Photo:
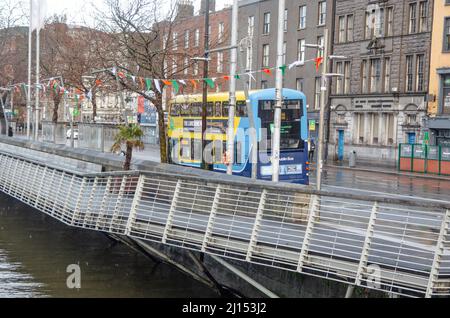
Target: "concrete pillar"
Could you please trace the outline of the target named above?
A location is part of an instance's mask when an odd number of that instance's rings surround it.
[[[371,114],[367,112],[365,112],[364,115],[364,144],[369,144],[371,132],[370,131],[371,129],[370,124],[370,120],[369,122],[370,117],[369,117]]]
[[[379,116],[379,145],[381,146],[386,144],[385,122],[386,118],[386,117],[384,113],[380,113]]]

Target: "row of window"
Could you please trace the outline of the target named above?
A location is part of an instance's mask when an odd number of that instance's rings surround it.
[[[395,141],[395,119],[394,114],[386,113],[355,113],[354,115],[353,121],[354,143],[376,145],[393,145]]]
[[[305,61],[306,51],[306,42],[303,38],[297,41],[297,61]],[[262,49],[262,67],[269,67],[270,63],[270,44],[263,44]],[[247,50],[247,69],[252,69],[252,49]],[[283,64],[286,64],[286,55],[288,50],[287,47],[287,42],[283,42]],[[324,47],[324,36],[317,36],[317,45]],[[323,50],[317,50],[317,57],[323,57]]]
[[[361,64],[361,93],[391,93],[391,57],[385,57],[384,59],[376,58],[363,60]],[[416,55],[406,55],[405,92],[423,92],[425,89],[425,54],[418,54]],[[349,61],[344,62],[336,62],[336,73],[343,74],[343,77],[339,77],[336,81],[335,94],[350,94],[350,83],[351,65]]]
[[[372,39],[375,37],[393,36],[394,18],[394,7],[392,6],[384,8],[375,5],[372,9],[368,9],[365,13],[365,26],[364,39]],[[408,33],[411,34],[428,31],[428,9],[429,5],[428,1],[418,1],[409,4],[408,12],[409,16],[408,27]],[[354,14],[345,15],[339,16],[337,24],[337,31],[338,29],[337,39],[338,43],[350,42],[354,41]]]
[[[326,24],[327,10],[327,5],[326,1],[318,1],[318,14],[317,18],[319,27]],[[299,7],[298,29],[306,29],[307,8],[306,4]],[[269,34],[271,31],[271,12],[265,12],[263,18],[263,31],[262,29],[263,34]],[[248,36],[254,36],[254,16],[250,16],[248,22]],[[285,10],[284,15],[284,31],[287,31],[288,27],[288,22],[289,14],[288,10]]]
[[[223,43],[225,39],[225,25],[222,21],[218,25],[218,32],[217,39],[218,43]],[[191,38],[191,30],[186,30],[184,34],[184,48],[186,49],[190,48]],[[178,50],[179,36],[178,32],[172,32],[172,50]],[[194,38],[193,47],[200,47],[200,29],[195,29],[194,34]],[[164,39],[164,47],[166,48],[168,44],[168,39],[167,35]],[[209,33],[211,36],[211,26],[209,26]],[[210,37],[210,41],[213,39]]]

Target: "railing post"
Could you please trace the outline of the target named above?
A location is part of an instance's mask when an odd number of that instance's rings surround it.
[[[173,224],[173,219],[176,209],[182,182],[181,180],[178,180],[175,189],[172,201],[171,208],[170,208],[167,220],[162,239],[162,244],[166,244],[169,233],[170,230]]]
[[[251,262],[251,260],[257,244],[258,235],[260,230],[261,224],[262,219],[265,206],[267,197],[267,191],[268,190],[264,189],[261,194],[261,197],[256,215],[254,227],[253,228],[246,259],[247,262]]]
[[[80,186],[80,189],[76,203],[73,213],[71,224],[72,226],[76,226],[75,223],[77,220],[79,216],[80,212],[81,203],[83,200],[83,196],[87,181],[87,179],[88,178],[84,177]]]
[[[363,246],[360,260],[356,276],[355,283],[357,286],[361,286],[362,276],[366,269],[368,265],[369,254],[374,234],[374,228],[377,217],[378,211],[378,204],[376,201],[373,206],[371,214],[369,219],[368,226],[365,239]]]
[[[125,236],[130,236],[132,228],[133,225],[136,219],[137,211],[138,207],[139,207],[142,196],[144,184],[145,184],[145,176],[140,174],[139,179],[137,185],[136,190],[133,201],[129,217],[127,222]]]
[[[21,169],[21,177],[22,175],[21,181],[22,181],[20,186],[21,186],[22,191],[21,192],[19,196],[18,194],[18,198],[23,202],[25,197],[25,193],[28,183],[29,183],[27,179],[25,182],[25,176],[28,177],[29,175],[26,170],[28,170],[28,162],[24,160]]]
[[[220,201],[220,197],[222,192],[222,188],[221,185],[217,185],[211,211],[208,221],[207,227],[206,228],[205,237],[204,237],[201,251],[205,254],[207,247],[212,235],[213,226],[217,213],[218,205]]]
[[[314,225],[317,220],[319,214],[320,202],[320,198],[315,194],[311,199],[311,205],[310,212],[306,229],[304,237],[300,254],[299,261],[297,269],[297,272],[303,272],[303,268],[306,260],[310,243],[314,228]]]
[[[73,187],[76,177],[77,176],[73,175],[72,176],[68,190],[65,197],[64,204],[61,217],[63,218],[61,219],[67,218],[66,212],[70,211],[69,210],[69,199],[71,195]],[[75,211],[76,210],[72,211],[74,213]],[[66,223],[68,223],[67,221]],[[75,210],[75,207],[74,208]]]
[[[114,223],[118,217],[119,213],[120,213],[120,209],[125,192],[125,188],[128,181],[128,176],[123,176],[122,179],[120,188],[117,199],[112,218],[111,223],[109,229],[110,232],[113,232],[113,229]]]
[[[54,216],[56,210],[57,202],[58,198],[60,197],[60,193],[63,189],[63,183],[66,173],[67,172],[63,172],[61,175],[60,181],[58,187],[57,192],[55,192],[55,196],[57,196],[54,198],[53,207],[50,214],[53,216]]]
[[[43,203],[43,210],[46,211],[47,204],[49,200],[49,194],[52,193],[52,189],[50,188],[53,184],[55,173],[56,170],[55,169],[51,169],[52,171],[51,176],[48,181],[47,179],[46,182],[46,190],[45,195],[43,198],[42,205]]]
[[[44,169],[43,173],[41,177],[41,181],[37,191],[36,200],[34,206],[37,210],[38,209],[38,205],[40,200],[41,194],[42,188],[43,190],[44,183],[46,179],[46,176],[48,168],[47,165]],[[36,168],[39,169],[39,166]]]
[[[110,175],[107,179],[107,183],[105,189],[102,202],[100,208],[99,215],[96,224],[95,229],[100,230],[100,224],[102,221],[103,216],[104,218],[106,207],[106,205],[110,196],[111,186],[112,182],[112,178]]]
[[[444,245],[445,237],[449,235],[450,215],[450,210],[447,209],[442,222],[440,231],[437,243],[433,262],[432,267],[430,272],[430,276],[426,293],[426,298],[431,298],[433,294],[436,283],[439,278],[439,276],[441,261],[445,249]]]
[[[97,177],[95,177],[93,186],[92,187],[90,196],[88,202],[86,211],[84,215],[82,226],[85,227],[86,227],[86,222],[88,221],[88,217],[91,217],[92,219],[93,210],[92,212],[92,207],[98,185],[99,178]]]
[[[15,163],[14,167],[12,171],[11,178],[10,176],[11,183],[8,194],[12,196],[17,198],[16,194],[16,189],[18,188],[16,180],[17,173],[20,160],[15,158],[15,160],[14,158]]]

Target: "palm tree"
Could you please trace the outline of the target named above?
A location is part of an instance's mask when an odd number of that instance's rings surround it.
[[[121,126],[119,132],[115,138],[115,142],[111,149],[112,152],[116,152],[121,151],[121,147],[124,143],[126,146],[126,156],[123,168],[126,172],[130,170],[133,151],[134,147],[140,150],[144,150],[144,143],[142,142],[142,138],[144,134],[141,128],[137,125],[131,125],[131,124],[127,126]]]

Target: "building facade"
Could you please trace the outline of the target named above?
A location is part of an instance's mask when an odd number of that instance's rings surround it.
[[[317,139],[319,129],[318,124],[320,104],[321,85],[320,81],[321,69],[317,70],[313,60],[321,55],[317,48],[307,48],[305,44],[324,44],[324,30],[333,28],[333,1],[316,1],[300,0],[298,1],[286,1],[286,6],[284,24],[285,35],[284,52],[284,64],[288,65],[297,61],[304,61],[304,65],[300,65],[286,72],[284,79],[284,87],[298,90],[304,92],[307,98],[309,119],[310,119],[310,135],[312,139]],[[271,68],[276,66],[278,15],[278,0],[240,0],[239,5],[239,39],[242,46],[240,56],[240,73],[248,71],[257,71],[267,67]],[[260,71],[254,75],[254,79],[250,79],[250,89],[275,88],[275,76],[268,76]],[[327,50],[331,53],[332,43],[332,36],[331,31]],[[238,81],[241,90],[243,87],[242,81]]]
[[[450,0],[435,0],[434,7],[434,14],[432,30],[432,38],[431,55],[430,72],[429,97],[428,110],[430,118],[428,122],[428,127],[430,130],[430,142],[435,145],[445,145],[450,146]]]
[[[192,0],[183,0],[178,2],[178,12],[175,20],[166,30],[163,46],[169,51],[166,68],[168,74],[172,74],[175,79],[181,79],[185,80],[194,79],[202,79],[204,76],[204,62],[194,59],[198,57],[204,57],[205,51],[205,1],[202,1],[201,8],[199,14],[194,14],[194,6]],[[209,45],[210,49],[226,47],[230,45],[230,30],[231,10],[228,8],[218,11],[215,10],[215,1],[210,0],[209,29]],[[229,74],[230,70],[230,65],[229,61],[230,53],[228,49],[223,51],[211,53],[209,56],[208,69],[209,67],[208,78],[215,79],[215,85],[214,89],[208,87],[208,92],[223,92],[229,90],[229,82],[223,78]],[[179,94],[197,94],[202,93],[202,84],[201,80],[195,88],[190,83],[182,86]],[[168,87],[166,93],[166,101],[174,97],[172,87]]]
[[[344,76],[332,81],[330,136],[328,153],[330,159],[344,160],[355,150],[360,160],[385,165],[394,165],[398,155],[398,147],[400,143],[422,143],[426,116],[426,106],[429,72],[433,1],[391,0],[376,1],[360,0],[336,0],[333,55],[346,57],[333,62],[333,71]]]

